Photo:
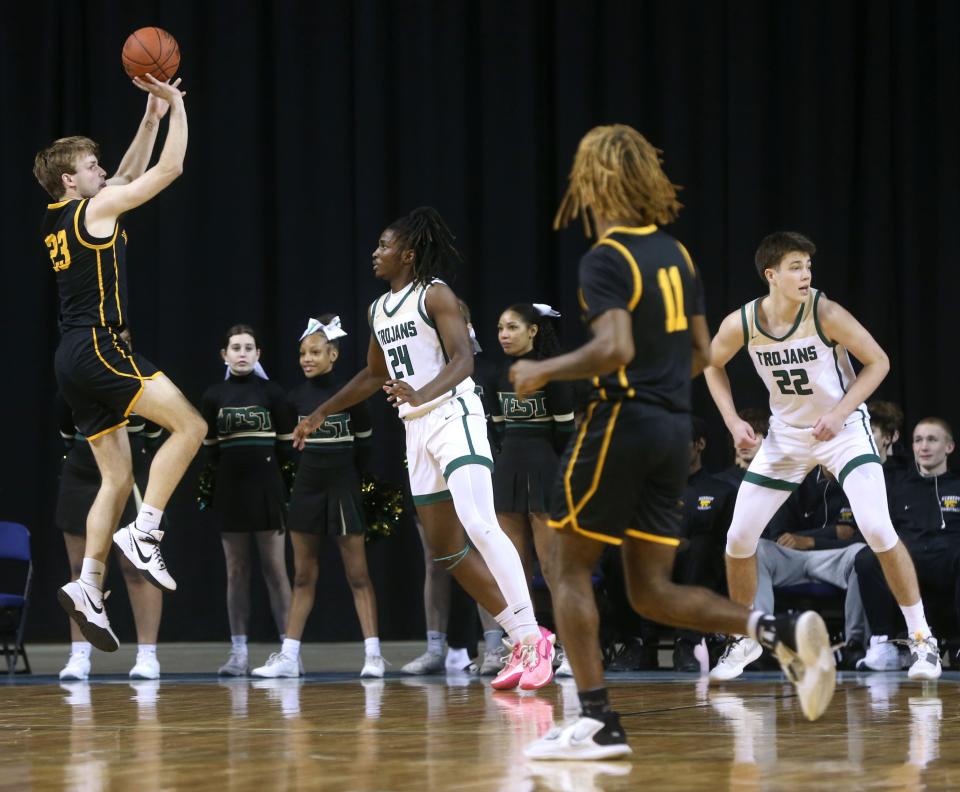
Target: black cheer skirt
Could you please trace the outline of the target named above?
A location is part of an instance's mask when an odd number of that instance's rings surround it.
[[[317,467],[301,464],[296,477],[288,512],[288,527],[290,531],[323,536],[363,535],[366,531],[360,487],[360,480],[353,463],[346,465],[331,467]]]
[[[559,469],[559,461],[550,436],[523,429],[508,430],[505,435],[502,450],[495,462],[493,481],[495,508],[498,513],[536,514],[549,512],[550,499]]]
[[[216,526],[221,533],[247,533],[265,531],[283,533],[286,519],[285,510],[286,488],[283,482],[274,446],[240,446],[221,450],[216,476],[211,513]]]

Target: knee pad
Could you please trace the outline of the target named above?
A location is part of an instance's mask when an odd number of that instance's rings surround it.
[[[884,515],[886,519],[881,518],[867,521],[863,524],[857,524],[860,530],[870,548],[876,553],[889,551],[897,544],[899,538],[888,516]]]
[[[760,533],[762,533],[763,526],[757,531],[743,522],[734,521],[728,531],[725,551],[728,556],[739,559],[744,559],[753,556],[757,551]]]

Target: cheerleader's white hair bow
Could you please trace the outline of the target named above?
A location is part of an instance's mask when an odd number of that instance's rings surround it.
[[[269,379],[264,369],[259,361],[257,361],[254,366],[253,373],[257,376],[265,380]],[[224,361],[227,367],[224,379],[228,379],[231,373],[228,362]]]
[[[560,318],[561,314],[550,306],[551,305],[540,303],[532,303],[532,305],[539,315],[552,318]]]
[[[317,332],[323,332],[327,340],[330,341],[349,335],[341,328],[341,321],[339,316],[334,316],[327,325],[314,318],[309,318],[308,324],[305,330],[302,334],[299,340],[301,341],[306,337]]]

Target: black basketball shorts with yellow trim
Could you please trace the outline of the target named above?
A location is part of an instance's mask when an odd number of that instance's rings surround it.
[[[659,407],[632,400],[591,402],[581,425],[564,452],[552,497],[550,527],[572,531],[599,541],[619,546],[626,536],[672,546],[680,546],[684,493],[689,471],[691,426],[689,414],[670,412]]]
[[[158,376],[160,372],[149,360],[131,350],[114,327],[79,327],[64,330],[55,355],[55,376],[61,392],[72,411],[77,429],[89,440],[94,440],[127,424],[127,417],[132,411],[143,390],[143,383]]]

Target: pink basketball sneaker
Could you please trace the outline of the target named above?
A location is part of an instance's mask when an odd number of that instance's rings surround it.
[[[553,633],[541,626],[540,631],[541,637],[534,641],[524,641],[522,651],[522,673],[519,684],[522,690],[533,690],[538,689],[550,683],[554,677],[553,665],[556,637]]]
[[[514,644],[510,655],[502,669],[492,681],[491,685],[494,689],[501,690],[507,690],[515,688],[519,684],[524,672],[523,656],[522,651],[524,646],[519,642]]]

